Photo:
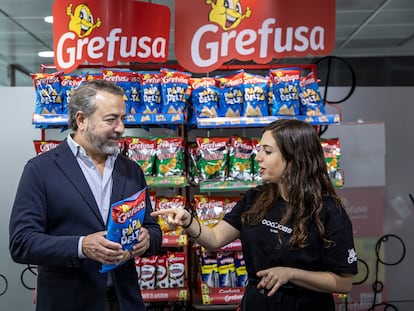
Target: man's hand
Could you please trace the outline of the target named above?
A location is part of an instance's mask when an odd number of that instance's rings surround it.
[[[106,237],[107,231],[101,231],[93,234],[88,235],[83,238],[82,247],[82,251],[85,256],[89,258],[97,261],[103,264],[116,264],[126,259],[130,256],[127,252],[122,249],[122,246],[118,243],[107,240]]]
[[[143,227],[141,227],[140,232],[138,236],[138,242],[134,245],[130,251],[131,258],[132,257],[138,257],[145,253],[150,246],[150,237],[149,233],[147,229]]]

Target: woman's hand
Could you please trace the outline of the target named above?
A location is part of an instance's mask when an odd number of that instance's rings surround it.
[[[160,210],[152,212],[150,215],[154,217],[159,216],[163,217],[167,224],[173,229],[174,229],[178,226],[182,226],[186,227],[190,224],[192,216],[187,210],[180,208],[172,208],[170,209]]]
[[[261,279],[256,288],[262,288],[268,290],[268,296],[274,295],[279,288],[281,286],[287,283],[290,279],[290,268],[286,267],[275,267],[259,271],[255,274]]]

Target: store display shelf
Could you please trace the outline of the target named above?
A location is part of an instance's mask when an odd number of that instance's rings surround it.
[[[151,176],[146,176],[145,178],[148,186],[151,187],[185,187],[187,184],[187,180],[186,176],[167,176],[163,177]]]
[[[34,113],[32,116],[32,124],[39,128],[55,127],[62,126],[67,126],[68,124],[68,114],[38,114]]]
[[[232,191],[245,191],[260,184],[259,182],[255,181],[244,181],[238,180],[236,181],[201,181],[199,186],[200,188],[200,192],[210,192],[227,190]]]
[[[198,310],[211,310],[211,311],[215,310],[219,311],[230,310],[237,310],[239,305],[238,304],[218,305],[204,305],[200,303],[193,303],[192,305],[193,309]]]
[[[244,294],[245,289],[244,287],[226,288],[212,288],[203,282],[200,284],[201,290],[201,300],[202,304],[206,305],[233,304],[239,304]]]
[[[180,247],[188,245],[188,239],[187,235],[184,234],[180,235],[165,235],[164,233],[162,241],[162,247]]]
[[[161,289],[145,290],[141,290],[141,294],[145,302],[150,302],[173,301],[188,301],[189,299],[189,292],[188,288],[174,288],[170,289]]]
[[[142,125],[179,124],[183,124],[185,120],[185,116],[182,114],[128,114],[125,121],[126,126]],[[68,114],[40,114],[34,113],[32,117],[32,124],[39,128],[43,128],[63,126],[68,126]]]
[[[163,124],[183,124],[185,120],[185,116],[182,114],[128,114],[125,123],[126,126],[130,125],[151,124],[156,124],[154,125]]]
[[[204,193],[209,192],[217,192],[225,190],[232,191],[246,191],[251,188],[255,187],[261,184],[261,182],[255,181],[244,181],[238,180],[236,181],[200,181],[199,188],[200,188],[200,192]],[[343,187],[344,184],[343,179],[331,178],[334,187],[339,188]]]
[[[291,115],[260,117],[227,117],[205,118],[197,118],[197,128],[222,128],[233,127],[231,128],[240,127],[261,127],[266,125],[276,120],[281,119],[296,119],[312,124],[317,125],[321,125],[340,124],[340,117],[336,114],[331,115],[310,116],[302,115]]]

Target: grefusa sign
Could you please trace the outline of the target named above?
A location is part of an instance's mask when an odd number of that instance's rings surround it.
[[[69,72],[75,69],[81,64],[99,64],[105,66],[113,66],[121,62],[164,62],[168,60],[169,31],[170,23],[170,11],[168,7],[154,4],[131,0],[105,0],[84,2],[80,1],[56,0],[53,6],[53,13],[54,21],[53,28],[54,50],[54,62],[58,70]]]
[[[310,55],[328,55],[332,51],[335,41],[335,0],[265,0],[261,1],[249,0],[199,0],[195,1],[175,0],[175,52],[177,60],[183,67],[192,72],[207,72],[216,69],[225,62],[234,59],[245,61],[251,60],[257,63],[266,64],[274,59],[293,56],[302,57]]]

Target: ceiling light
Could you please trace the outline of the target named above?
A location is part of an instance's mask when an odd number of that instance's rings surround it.
[[[38,53],[39,58],[40,57],[49,58],[53,58],[54,56],[54,52],[52,51],[42,51]]]
[[[45,18],[44,16],[44,21],[48,23],[53,23],[53,16],[46,16]]]

